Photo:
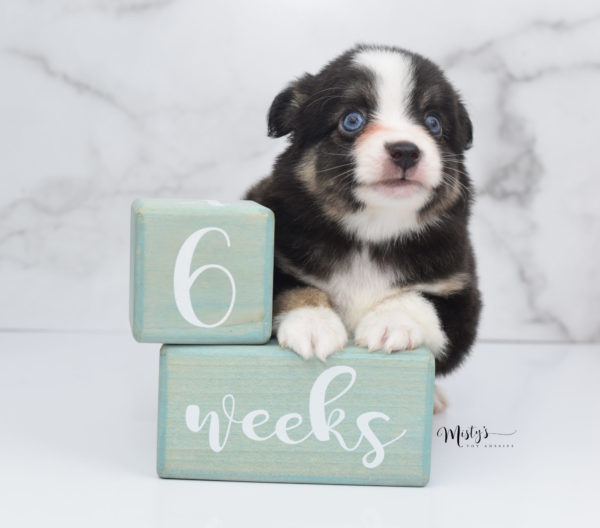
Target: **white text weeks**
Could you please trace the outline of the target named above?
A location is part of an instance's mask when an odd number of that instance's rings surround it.
[[[390,417],[383,412],[375,411],[362,412],[356,419],[356,426],[359,432],[359,438],[352,446],[336,428],[345,420],[346,412],[338,407],[329,410],[328,406],[348,392],[356,380],[356,370],[348,366],[334,366],[322,372],[314,382],[309,395],[309,414],[308,418],[311,428],[309,432],[300,438],[289,433],[304,424],[304,419],[301,414],[294,412],[284,414],[275,421],[271,421],[269,429],[267,424],[272,418],[266,409],[252,410],[240,419],[235,418],[235,397],[231,394],[224,395],[222,399],[222,411],[225,417],[222,425],[218,410],[211,410],[201,418],[201,408],[197,405],[188,405],[185,414],[186,426],[192,432],[197,433],[207,427],[209,448],[218,453],[226,447],[233,424],[239,425],[244,436],[251,441],[262,442],[274,437],[283,443],[289,445],[301,444],[312,437],[321,442],[336,441],[343,450],[353,452],[365,443],[370,448],[362,458],[362,464],[369,469],[378,467],[384,460],[385,448],[405,436],[407,429],[402,430],[398,435],[384,442],[376,435],[371,426],[371,422],[379,419],[389,423]],[[350,377],[344,388],[330,399],[326,399],[326,392],[333,379],[346,374]]]

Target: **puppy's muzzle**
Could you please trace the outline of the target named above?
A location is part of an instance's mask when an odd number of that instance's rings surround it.
[[[417,164],[421,155],[419,148],[414,143],[402,141],[404,142],[387,143],[385,147],[394,163],[405,171]]]

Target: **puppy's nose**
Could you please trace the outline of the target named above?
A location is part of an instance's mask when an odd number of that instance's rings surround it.
[[[420,150],[414,143],[408,142],[398,142],[394,143],[387,143],[385,146],[393,162],[400,167],[405,170],[415,165],[418,161],[420,157]]]

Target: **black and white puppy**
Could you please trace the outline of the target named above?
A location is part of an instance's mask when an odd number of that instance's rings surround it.
[[[304,74],[274,99],[267,119],[270,137],[289,135],[290,145],[277,159],[272,174],[251,188],[246,197],[270,208],[275,214],[274,330],[281,345],[292,349],[304,358],[315,356],[323,360],[345,345],[350,335],[357,344],[372,350],[400,351],[424,344],[436,355],[436,375],[447,374],[463,360],[475,338],[481,304],[468,226],[472,196],[471,184],[463,163],[463,153],[472,143],[472,124],[461,100],[440,69],[429,60],[405,50],[392,47],[359,45],[330,62],[316,75]],[[446,406],[442,394],[436,393],[436,411]]]

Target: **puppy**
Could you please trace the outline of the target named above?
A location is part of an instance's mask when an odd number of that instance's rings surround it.
[[[314,356],[322,360],[343,347],[352,335],[356,344],[372,350],[400,351],[425,345],[435,354],[436,375],[445,375],[461,363],[475,339],[481,305],[473,253],[467,229],[473,193],[462,155],[472,144],[472,124],[463,103],[440,69],[422,56],[394,47],[360,45],[339,56],[315,75],[305,74],[276,96],[268,114],[268,132],[271,137],[289,136],[289,147],[277,158],[272,174],[250,189],[245,197],[273,209],[275,217],[274,331],[280,344],[307,358]],[[441,411],[447,403],[436,387],[435,410]]]

